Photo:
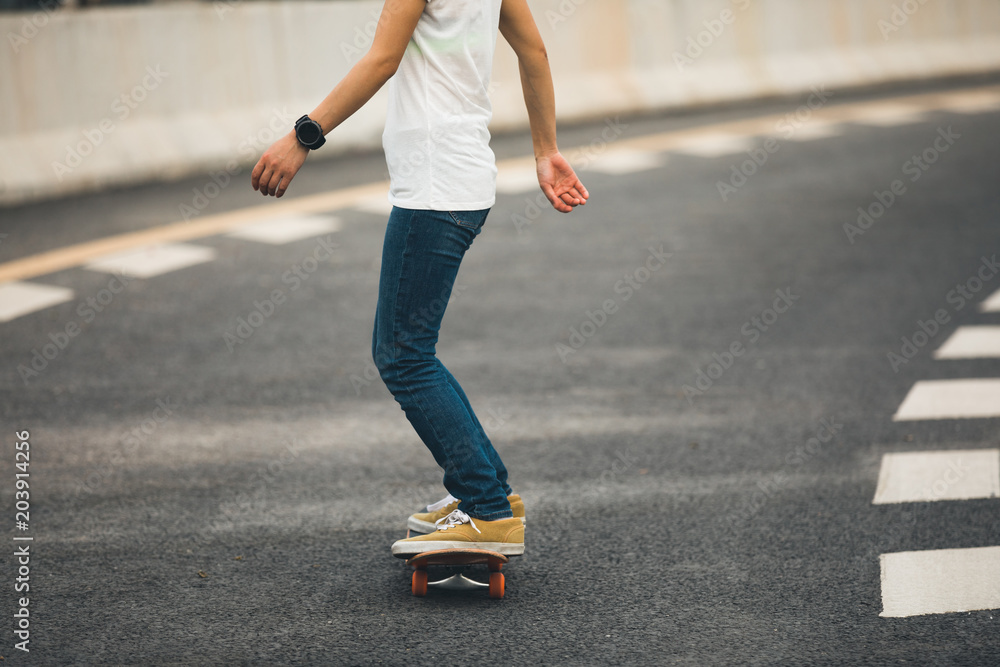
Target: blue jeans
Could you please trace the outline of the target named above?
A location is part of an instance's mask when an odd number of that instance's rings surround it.
[[[513,516],[507,498],[511,491],[504,466],[457,381],[435,355],[441,322],[464,255],[481,229],[490,210],[448,211],[416,210],[393,207],[385,235],[372,344],[373,359],[384,382],[404,411],[407,418],[444,472],[444,487],[461,502],[458,508],[477,519],[494,520]]]

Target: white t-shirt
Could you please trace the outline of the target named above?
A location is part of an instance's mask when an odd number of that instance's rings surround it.
[[[396,73],[388,82],[389,101],[383,143],[390,179],[389,201],[394,205],[405,208],[431,210],[478,210],[492,207],[495,202],[496,167],[488,127],[492,114],[488,91],[498,31],[501,0],[428,0]]]

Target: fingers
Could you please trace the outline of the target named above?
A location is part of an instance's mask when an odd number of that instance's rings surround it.
[[[573,207],[586,203],[578,194],[575,195],[568,192],[564,192],[557,195],[555,191],[551,185],[546,184],[542,186],[542,190],[545,194],[545,198],[548,199],[553,208],[561,213],[568,213],[573,210]]]
[[[563,193],[558,195],[553,203],[553,207],[557,210],[564,213],[570,212],[576,204],[575,200],[567,193]]]
[[[567,192],[573,197],[578,200],[578,205],[585,205],[586,201],[589,197],[589,193],[577,176],[571,170],[569,174],[568,182],[565,186]]]
[[[568,190],[567,194],[576,200],[579,205],[585,205],[588,196],[584,194],[585,190],[582,193],[577,187],[573,187]]]
[[[254,190],[258,191],[264,196],[274,196],[278,198],[284,195],[292,179],[284,171],[273,169],[262,158],[257,164],[251,174],[251,184]]]
[[[279,196],[279,188],[282,195],[287,188],[290,180],[282,171],[276,171],[271,177],[265,192],[266,195]]]
[[[253,188],[257,190],[264,196],[268,196],[268,190],[271,182],[275,175],[271,165],[267,161],[266,157],[262,157],[255,167],[251,177]]]
[[[587,197],[576,188],[572,187],[563,192],[558,197],[565,203],[573,207],[586,204]]]
[[[279,175],[280,182],[275,185],[275,189],[273,193],[276,198],[279,198],[283,196],[286,190],[287,190],[292,179],[292,176],[283,175]]]
[[[566,213],[571,212],[575,206],[582,205],[586,203],[587,196],[584,195],[575,188],[571,188],[564,190],[564,187],[560,187],[561,192],[557,193],[556,189],[550,184],[542,182],[541,187],[546,197],[555,209],[561,212]]]
[[[542,190],[546,197],[553,207],[559,210],[562,203],[557,197],[552,186],[547,183],[540,183]]]
[[[260,179],[263,173],[265,168],[263,160],[259,160],[252,171],[251,178],[251,183],[254,190],[258,190],[259,188]]]
[[[261,177],[259,191],[265,197],[272,193],[270,191],[271,183],[275,176],[270,168],[266,168]]]

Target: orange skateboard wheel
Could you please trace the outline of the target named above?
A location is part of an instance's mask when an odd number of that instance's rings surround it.
[[[505,576],[500,572],[491,572],[489,579],[489,596],[494,599],[500,599],[504,597],[505,589]]]
[[[428,589],[428,574],[426,570],[422,569],[415,569],[412,575],[411,584],[411,589],[414,596],[426,596]]]

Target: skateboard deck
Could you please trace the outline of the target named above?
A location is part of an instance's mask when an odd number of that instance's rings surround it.
[[[414,568],[411,580],[411,591],[416,596],[426,596],[429,587],[437,587],[455,590],[478,588],[487,588],[491,598],[498,599],[504,597],[505,579],[501,569],[509,560],[508,556],[492,551],[480,549],[446,549],[425,552],[408,558],[405,563]],[[466,577],[460,573],[435,581],[429,581],[428,567],[439,566],[472,566],[474,565],[486,565],[489,572],[489,583],[483,583]]]

